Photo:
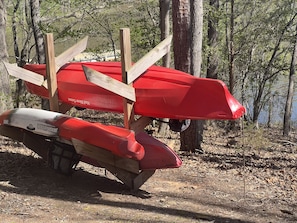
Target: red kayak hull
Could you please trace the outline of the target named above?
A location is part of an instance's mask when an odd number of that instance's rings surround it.
[[[222,81],[203,78],[197,78],[186,73],[172,69],[156,66],[152,66],[139,78],[133,83],[136,93],[136,101],[134,105],[135,113],[140,115],[161,118],[184,119],[236,119],[242,116],[245,111],[244,107],[231,95],[226,86]],[[117,112],[123,112],[122,101],[122,97],[99,87],[87,81],[83,71],[82,65],[98,71],[118,80],[121,80],[121,62],[81,62],[79,63],[70,63],[66,64],[59,70],[57,75],[58,95],[60,101],[75,106],[98,110]],[[48,98],[48,92],[45,88],[28,83],[26,83],[27,89],[32,93]],[[46,76],[46,65],[27,64],[24,68]]]
[[[156,139],[144,133],[140,133],[135,136],[135,132],[121,127],[104,125],[99,123],[93,123],[54,112],[36,109],[24,108],[7,111],[0,115],[0,125],[6,125],[29,131],[37,135],[42,135],[52,139],[56,139],[62,142],[66,141],[71,144],[73,138],[91,145],[95,147],[94,149],[98,148],[107,150],[120,157],[132,159],[139,161],[140,170],[174,168],[181,166],[182,162],[174,151]],[[90,159],[83,158],[82,160],[92,160],[93,157],[89,157]]]
[[[58,119],[50,123],[51,124],[59,129],[59,137],[66,140],[71,141],[72,138],[82,141],[100,148],[106,149],[110,151],[115,155],[123,157],[137,160],[141,160],[144,156],[145,153],[144,148],[141,144],[136,141],[134,132],[120,127],[104,125],[99,123],[93,123],[85,121],[80,119],[74,118],[67,116],[63,116]]]

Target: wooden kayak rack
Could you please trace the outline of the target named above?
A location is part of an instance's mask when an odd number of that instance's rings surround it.
[[[134,116],[133,107],[136,100],[135,91],[132,83],[138,78],[152,65],[170,51],[172,36],[169,36],[137,62],[132,65],[131,56],[131,50],[130,31],[127,27],[120,29],[121,57],[122,73],[122,82],[114,79],[104,74],[98,72],[87,67],[83,67],[87,80],[103,88],[123,97],[124,127],[128,129],[133,130],[136,134],[142,131],[153,120],[149,117],[141,117],[136,120]],[[46,80],[40,79],[40,75],[27,71],[22,70],[22,75],[18,74],[20,68],[11,67],[8,63],[6,66],[10,68],[10,74],[24,80],[48,88],[49,94],[50,110],[62,113],[66,112],[73,106],[65,104],[60,104],[58,100],[58,94],[56,73],[61,67],[75,56],[85,50],[87,45],[87,37],[76,44],[57,57],[55,57],[53,34],[50,33],[45,35],[46,63]],[[130,188],[134,190],[138,189],[154,174],[155,170],[141,170],[138,161],[131,159],[120,157],[105,149],[99,148],[76,139],[72,139],[72,144],[77,154],[90,158],[98,162],[98,166],[105,168]],[[47,160],[47,153],[44,147],[49,147],[47,141],[43,136],[37,135],[28,131],[6,126],[1,126],[0,131],[1,134],[22,142],[28,147]]]

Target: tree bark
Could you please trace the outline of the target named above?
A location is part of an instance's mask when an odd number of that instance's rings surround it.
[[[235,57],[234,48],[234,0],[229,1],[231,2],[230,23],[230,28],[229,45],[229,90],[231,94],[233,94],[234,88],[234,55]]]
[[[178,0],[172,2],[173,30],[174,59],[176,69],[189,73],[195,76],[200,76],[202,59],[202,47],[203,25],[203,1],[201,0],[197,1],[193,0]],[[203,121],[192,121],[188,129],[180,133],[180,141],[181,143],[180,150],[185,151],[194,152],[198,151],[202,151],[201,146],[202,141],[203,125]]]
[[[39,0],[30,0],[31,15],[32,25],[34,35],[37,58],[38,58],[38,62],[39,64],[43,64],[46,62],[45,57],[45,50],[43,34],[41,30],[39,25],[40,23],[40,9]]]
[[[0,96],[1,102],[0,111],[1,113],[6,110],[12,108],[12,102],[10,89],[10,85],[8,73],[7,73],[3,63],[1,62],[7,62],[8,60],[7,48],[6,43],[6,35],[5,37],[6,31],[6,9],[5,2],[6,1],[2,0],[0,2]]]
[[[207,34],[208,40],[208,46],[210,50],[210,51],[207,58],[207,73],[206,77],[208,78],[217,79],[218,75],[218,57],[216,52],[218,35],[218,29],[217,31],[218,25],[218,17],[215,15],[209,15],[208,20],[208,36]],[[219,0],[209,0],[209,5],[214,12],[217,13],[219,9]]]
[[[161,40],[162,40],[166,39],[169,35],[170,29],[170,18],[169,20],[170,4],[171,0],[159,0],[160,14],[160,24],[161,36]],[[165,121],[160,123],[158,132],[164,135],[169,129],[169,126],[166,124],[163,122],[168,122],[170,120],[167,118],[162,120]],[[165,67],[170,67],[170,52],[168,52],[162,59],[162,65]]]
[[[41,21],[40,18],[40,7],[39,0],[30,0],[31,16],[32,26],[34,35],[35,43],[35,47],[38,60],[39,65],[40,64],[44,64],[46,63],[45,52],[44,40],[42,30],[41,32],[40,27],[39,25]],[[45,99],[40,100],[42,101],[42,106],[41,104],[42,109],[48,110],[50,109],[49,100]]]
[[[297,60],[297,27],[296,25],[296,30],[294,46],[291,62],[290,66],[289,83],[287,97],[285,108],[284,118],[283,127],[283,134],[284,136],[288,136],[290,131],[290,121],[292,112],[292,108],[294,92],[295,72],[295,68]]]
[[[170,31],[170,18],[169,20],[170,4],[171,0],[159,0],[160,14],[160,24],[161,36],[161,40],[162,40],[166,39],[169,35]],[[162,65],[165,67],[170,67],[170,52],[163,57],[162,61]]]
[[[190,0],[190,13],[191,17],[190,22],[191,26],[190,27],[191,36],[190,43],[190,51],[191,55],[190,60],[191,58],[190,65],[190,72],[193,76],[200,77],[201,75],[202,53],[203,28],[203,0]]]
[[[190,9],[189,0],[173,0],[172,3],[172,7],[173,29],[173,41],[174,59],[175,69],[183,71],[187,73],[190,73],[190,31],[189,33],[190,25]]]

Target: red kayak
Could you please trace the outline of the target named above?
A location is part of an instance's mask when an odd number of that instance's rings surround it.
[[[139,161],[139,166],[141,170],[171,168],[175,168],[181,166],[182,162],[175,152],[164,144],[143,132],[135,135],[134,131],[115,126],[104,125],[99,123],[93,123],[54,112],[36,109],[23,108],[7,111],[0,116],[0,126],[4,125],[29,131],[35,134],[44,136],[51,140],[55,140],[63,143],[67,142],[67,145],[72,144],[72,139],[76,139],[93,146],[94,150],[95,148],[107,150],[120,157],[132,159]],[[83,161],[88,159],[82,158]],[[92,159],[94,157],[88,157]],[[93,165],[95,163],[89,163]]]
[[[136,101],[134,107],[135,113],[144,116],[160,118],[183,119],[236,119],[242,116],[246,109],[231,95],[223,81],[204,78],[198,78],[183,72],[172,69],[156,66],[152,66],[139,78],[133,83],[136,93]],[[121,62],[77,62],[65,64],[57,73],[58,95],[59,101],[73,106],[106,111],[119,112],[123,112],[123,102],[121,97],[109,91],[99,87],[87,81],[82,67],[83,65],[107,75],[120,81],[122,77]],[[30,83],[26,83],[27,89],[32,93],[43,97],[48,98],[48,91],[44,87],[35,85]],[[46,76],[46,69],[45,65],[27,64],[24,68]]]

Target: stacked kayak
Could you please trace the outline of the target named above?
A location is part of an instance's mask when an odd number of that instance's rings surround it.
[[[156,139],[143,132],[135,135],[134,131],[129,130],[121,127],[104,125],[99,123],[94,123],[55,112],[47,111],[38,109],[25,108],[21,108],[7,111],[0,116],[0,126],[8,126],[26,131],[32,132],[36,135],[45,136],[48,140],[52,140],[72,145],[73,138],[93,146],[94,149],[103,149],[108,151],[117,156],[138,161],[140,170],[171,168],[179,167],[182,163],[180,159],[173,150]],[[81,160],[89,160],[84,158]]]
[[[151,66],[141,77],[135,80],[133,84],[136,94],[136,101],[134,105],[135,114],[151,117],[161,118],[182,119],[236,119],[242,116],[245,111],[244,107],[232,96],[223,81],[205,78],[198,78],[183,72],[177,70],[156,66]],[[122,97],[100,87],[88,81],[85,76],[83,66],[87,67],[109,76],[120,81],[122,77],[121,62],[80,62],[78,63],[67,63],[58,71],[57,76],[58,95],[59,101],[73,106],[106,111],[119,112],[123,112],[123,106]],[[47,98],[49,94],[47,89],[42,86],[38,86],[30,83],[26,83],[27,89],[32,93]],[[24,68],[44,76],[46,76],[46,66],[43,64],[39,65],[35,64],[27,64]]]

